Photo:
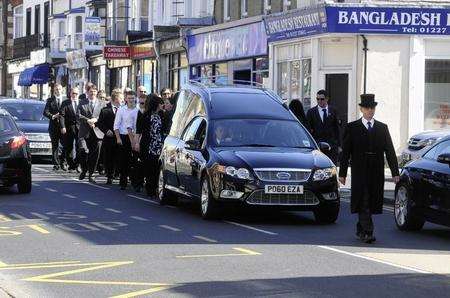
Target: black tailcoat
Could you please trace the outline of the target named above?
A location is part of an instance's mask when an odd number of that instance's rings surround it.
[[[347,124],[344,135],[343,142],[343,150],[340,162],[340,166],[339,177],[346,177],[349,164],[351,161],[351,209],[352,213],[358,213],[361,200],[364,195],[364,190],[367,189],[369,193],[370,210],[374,214],[382,214],[384,197],[384,188],[385,178],[384,173],[385,155],[393,177],[399,175],[397,159],[389,131],[387,125],[379,121],[375,121],[371,132],[368,131],[361,119],[358,120]]]

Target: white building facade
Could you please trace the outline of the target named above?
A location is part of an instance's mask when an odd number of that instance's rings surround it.
[[[285,100],[300,99],[303,103],[306,109],[317,104],[314,96],[319,89],[326,89],[330,94],[330,103],[337,107],[343,124],[360,118],[359,95],[363,93],[374,93],[379,104],[377,108],[376,118],[389,125],[395,148],[399,152],[406,143],[410,136],[423,130],[450,128],[450,38],[448,18],[449,10],[444,3],[415,6],[410,3],[398,3],[394,6],[376,1],[370,4],[344,4],[340,6],[327,5],[326,7],[312,8],[292,14],[288,13],[266,18],[266,27],[269,34],[270,86]],[[288,23],[294,20],[301,20],[296,23]],[[368,44],[365,52],[365,40]]]

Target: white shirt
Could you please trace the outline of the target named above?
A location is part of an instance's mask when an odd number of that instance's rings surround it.
[[[369,121],[367,120],[363,117],[362,116],[362,121],[363,125],[367,128],[365,129],[368,129],[368,123],[370,122],[371,124],[371,128],[375,127],[374,126],[374,118],[373,118]]]
[[[319,106],[317,106],[319,110],[319,114],[323,123],[324,119],[324,114],[323,109],[327,110],[326,111],[328,117],[329,115],[328,109],[328,105],[324,108],[323,108],[318,105]]]
[[[73,108],[76,114],[77,111],[77,108],[79,104],[79,103],[78,99],[74,100],[71,100],[71,103]]]
[[[128,128],[131,128],[134,132],[136,129],[136,125],[138,110],[137,108],[130,109],[125,105],[126,106],[121,106],[117,111],[114,123],[114,130],[119,130],[120,135],[124,135],[128,134]]]
[[[58,107],[59,105],[60,107],[63,101],[63,97],[61,95],[60,97],[56,97]]]

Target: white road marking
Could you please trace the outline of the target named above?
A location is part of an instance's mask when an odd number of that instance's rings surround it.
[[[130,216],[130,218],[140,221],[148,221],[148,219],[137,216]]]
[[[12,217],[16,218],[17,219],[26,220],[27,218],[21,215],[14,213],[10,213],[9,216]]]
[[[105,210],[115,213],[122,213],[122,211],[111,208],[105,208]]]
[[[52,188],[45,188],[45,190],[52,192],[56,192],[58,191]]]
[[[182,231],[179,229],[171,226],[165,225],[159,225],[159,227],[170,230],[176,232]]]
[[[156,202],[149,199],[147,199],[137,196],[128,194],[127,196],[130,197],[140,200],[151,203],[157,205],[158,205],[160,204]]]
[[[176,207],[175,206],[167,205],[164,207],[172,209],[176,209]]]
[[[78,197],[68,194],[63,194],[63,196],[73,199],[77,198]]]
[[[227,221],[223,221],[226,223],[234,225],[248,229],[259,232],[264,233],[270,235],[278,235],[277,233],[268,231],[266,230],[260,229],[250,226],[244,224],[236,223],[238,222]]]
[[[38,187],[41,185],[37,183],[35,183],[33,182],[32,185]]]
[[[317,246],[320,248],[324,249],[338,253],[347,255],[371,261],[398,268],[415,272],[425,274],[432,274],[432,272],[431,272],[410,267],[396,264],[389,262],[373,258],[366,256],[348,252],[342,250],[327,246]]]
[[[46,216],[39,213],[33,212],[31,212],[31,214],[41,219],[45,220],[49,220],[49,217]]]
[[[93,206],[97,206],[99,204],[89,201],[82,201],[82,202]]]
[[[111,188],[101,186],[96,184],[93,184],[89,182],[83,181],[78,180],[80,179],[75,178],[71,178],[71,180],[75,181],[82,184],[88,185],[101,189],[105,190],[109,190]]]
[[[33,167],[33,169],[37,169],[36,170],[48,173],[51,171],[37,167]]]
[[[212,243],[216,243],[219,241],[212,239],[208,238],[203,236],[197,235],[192,236],[197,239]]]

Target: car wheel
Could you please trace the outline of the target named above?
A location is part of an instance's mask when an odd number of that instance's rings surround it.
[[[218,202],[211,197],[211,194],[207,177],[204,177],[201,183],[202,183],[201,192],[201,214],[203,219],[215,219],[218,217],[219,209],[219,202]]]
[[[17,185],[19,193],[25,194],[26,193],[30,193],[32,188],[32,182],[31,173],[31,169],[29,169],[21,179],[19,183]]]
[[[172,202],[169,198],[169,194],[170,194],[167,190],[165,186],[166,185],[165,182],[163,173],[163,169],[161,167],[159,174],[158,180],[157,197],[160,204],[161,205],[165,205],[175,201],[173,199]]]
[[[339,214],[340,207],[339,203],[335,204],[328,204],[324,203],[326,204],[321,204],[314,212],[314,214],[316,222],[324,224],[330,224],[335,223],[337,219]]]
[[[423,215],[419,214],[414,207],[414,203],[411,197],[411,193],[406,185],[402,183],[398,188],[395,195],[394,214],[397,227],[402,230],[416,231],[422,229],[425,222]]]

